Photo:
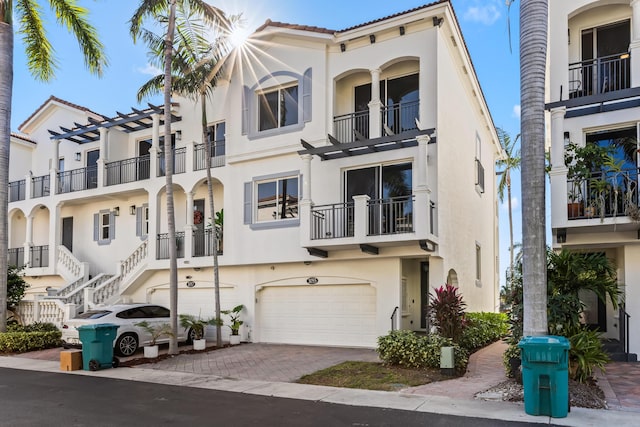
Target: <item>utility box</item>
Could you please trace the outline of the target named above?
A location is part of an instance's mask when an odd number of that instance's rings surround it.
[[[93,371],[105,368],[117,367],[119,360],[113,356],[113,342],[116,337],[118,325],[105,323],[104,324],[86,325],[78,327],[80,341],[82,342],[82,349],[83,369]]]
[[[455,356],[454,347],[441,347],[441,354],[440,363],[441,373],[445,375],[451,375],[451,376],[455,374]]]
[[[524,391],[525,412],[530,415],[544,415],[556,418],[562,418],[567,416],[569,408],[568,373],[568,364],[570,344],[567,338],[558,336],[537,336],[533,337],[525,337],[517,344],[521,349],[523,387]]]
[[[82,350],[66,350],[60,352],[60,370],[65,371],[69,371],[78,370],[82,369]]]

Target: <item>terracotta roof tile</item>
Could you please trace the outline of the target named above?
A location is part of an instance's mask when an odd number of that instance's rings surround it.
[[[94,114],[103,117],[102,115],[97,113],[93,111],[88,108],[81,106],[51,95],[51,96],[40,105],[25,121],[18,126],[18,129],[20,129],[24,126],[39,112],[50,102],[53,101],[69,106],[76,109]]]
[[[30,143],[37,144],[37,142],[31,139],[26,135],[14,132],[12,132],[11,131],[10,136]]]
[[[341,33],[380,22],[403,15],[411,13],[419,10],[424,9],[440,4],[446,3],[450,3],[450,0],[439,0],[434,2],[420,6],[404,11],[384,17],[360,24],[344,29],[337,31],[337,33]]]

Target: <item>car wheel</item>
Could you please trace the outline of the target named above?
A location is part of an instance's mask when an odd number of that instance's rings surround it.
[[[115,349],[117,354],[125,357],[133,355],[137,350],[139,345],[137,335],[130,333],[126,333],[117,338]]]
[[[187,331],[187,335],[186,344],[192,344],[194,339],[195,339],[195,331],[191,328]]]

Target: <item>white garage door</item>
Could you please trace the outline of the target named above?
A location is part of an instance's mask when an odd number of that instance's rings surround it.
[[[263,288],[257,295],[257,304],[258,320],[256,326],[259,331],[260,341],[277,343],[374,347],[376,343],[376,289],[368,285],[333,285],[329,286],[277,286]]]
[[[190,314],[204,318],[214,317],[215,313],[215,292],[213,287],[208,287],[204,288],[179,288],[178,293],[178,314]],[[221,288],[220,292],[221,310],[233,308],[236,304],[235,293],[233,288]],[[170,303],[169,288],[160,288],[151,293],[151,303],[162,305],[169,308]]]

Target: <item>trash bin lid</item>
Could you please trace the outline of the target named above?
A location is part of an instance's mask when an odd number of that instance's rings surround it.
[[[103,323],[99,324],[91,324],[78,326],[76,329],[79,330],[93,330],[111,328],[116,328],[116,330],[119,326],[115,324],[107,323]]]
[[[570,345],[569,341],[566,337],[558,336],[528,336],[522,338],[520,342],[518,343],[518,347],[523,348],[547,347],[564,348],[569,349]]]

